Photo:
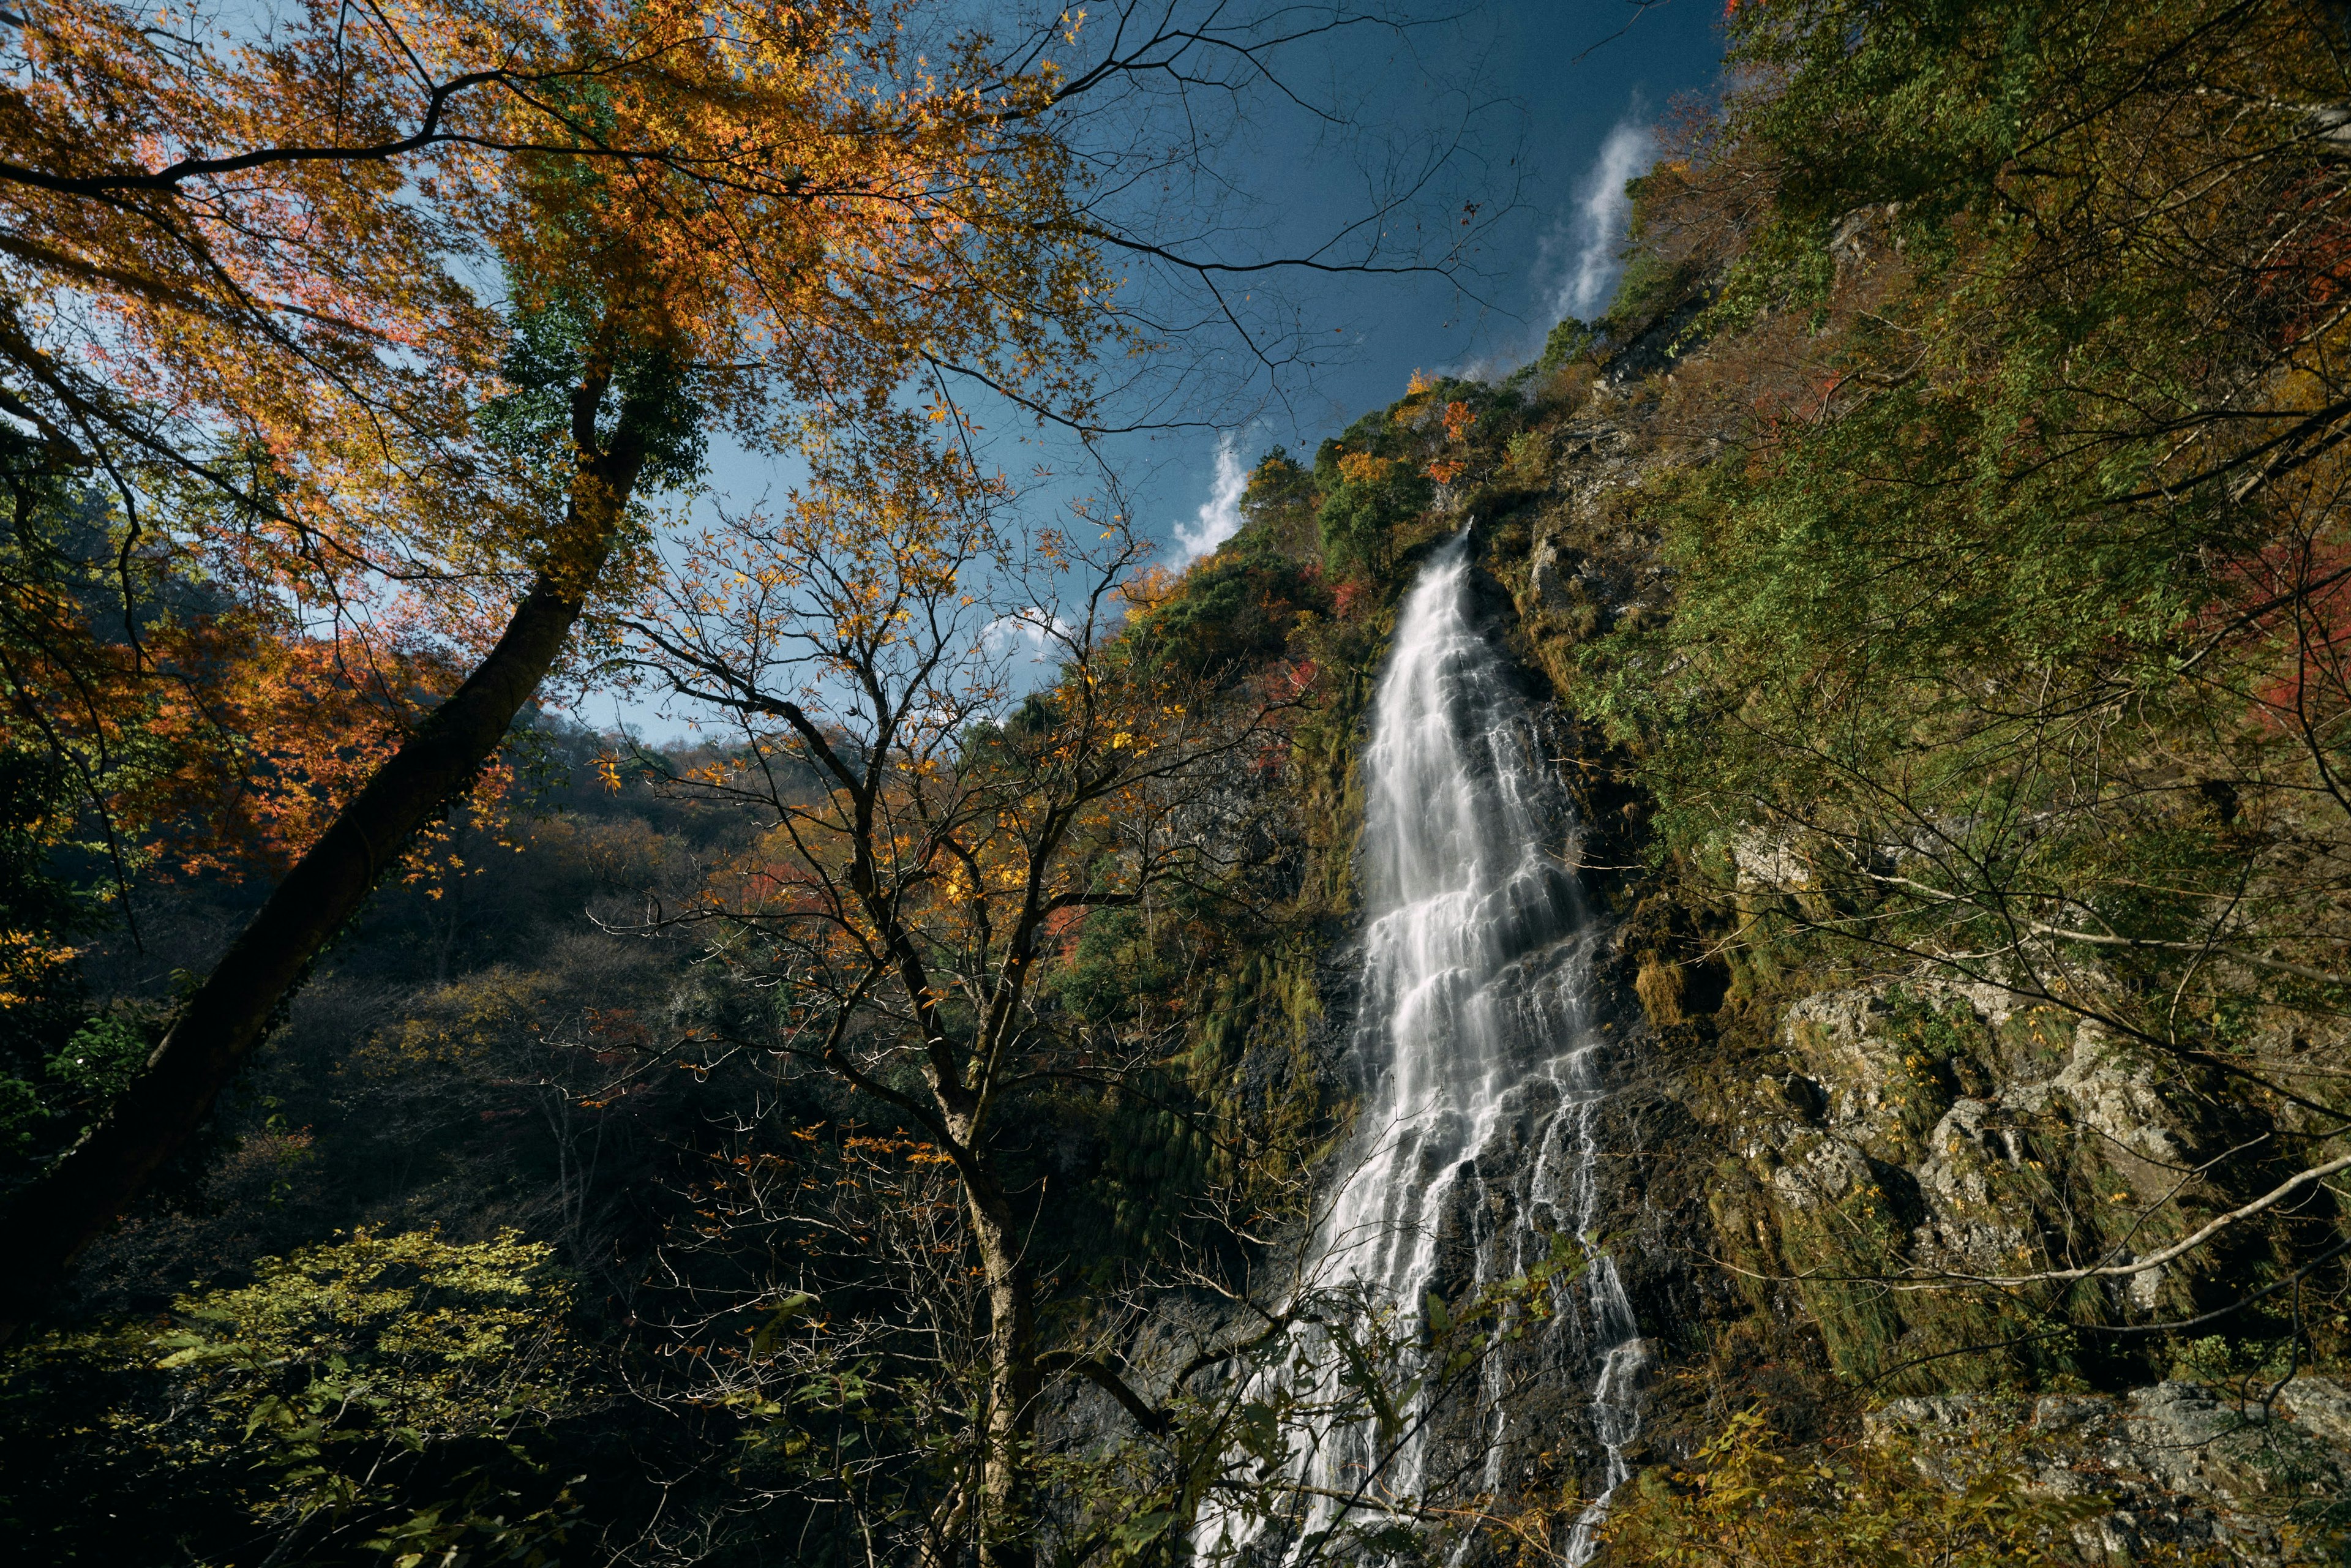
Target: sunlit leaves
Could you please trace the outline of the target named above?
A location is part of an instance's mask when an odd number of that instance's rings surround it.
[[[708,434],[725,426],[759,447],[820,440],[829,421],[881,411],[914,370],[946,357],[984,371],[1040,408],[1082,420],[1093,344],[1119,332],[1092,248],[1068,228],[1081,179],[1042,119],[1052,74],[1001,75],[983,37],[940,37],[912,57],[906,5],[533,6],[439,0],[351,14],[326,5],[297,9],[266,34],[171,40],[143,11],[97,1],[43,11],[17,33],[29,68],[0,120],[0,199],[20,240],[3,265],[11,327],[0,335],[0,381],[56,463],[105,475],[125,561],[172,557],[244,619],[248,644],[328,631],[355,685],[398,693],[407,676],[367,664],[388,643],[461,663],[501,621],[527,571],[592,572],[605,557],[565,516],[628,502],[584,477],[601,454],[628,449],[622,484],[646,490],[692,482]],[[130,725],[158,672],[131,650],[93,724]],[[605,602],[637,593],[652,571],[644,518],[631,514]],[[155,584],[128,570],[109,585],[127,620],[151,614]],[[34,709],[69,700],[58,673],[25,671]]]
[[[251,1284],[183,1293],[161,1321],[117,1322],[33,1342],[10,1359],[0,1393],[17,1418],[36,1417],[68,1449],[172,1485],[184,1508],[165,1527],[196,1552],[234,1551],[257,1531],[319,1551],[370,1549],[412,1563],[471,1549],[521,1562],[544,1561],[579,1511],[560,1477],[539,1469],[533,1451],[549,1423],[583,1407],[590,1392],[566,1331],[572,1296],[544,1247],[507,1232],[476,1243],[450,1243],[431,1233],[359,1233],[285,1258],[257,1260]],[[118,1500],[125,1515],[141,1517],[136,1500]]]

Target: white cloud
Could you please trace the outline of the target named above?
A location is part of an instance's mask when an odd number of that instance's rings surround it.
[[[1589,320],[1608,304],[1622,267],[1617,253],[1624,241],[1629,211],[1625,183],[1646,172],[1656,161],[1658,151],[1654,127],[1632,117],[1641,112],[1638,104],[1610,131],[1593,164],[1578,184],[1575,203],[1545,243],[1546,270],[1557,268],[1559,276],[1551,298],[1552,320],[1570,316]]]
[[[1075,631],[1059,615],[1035,605],[993,619],[981,631],[984,648],[998,658],[1014,654],[1013,663],[1024,662],[1017,657],[1025,643],[1027,664],[1057,666],[1069,651],[1068,644]]]
[[[1192,524],[1176,523],[1173,536],[1177,553],[1173,564],[1178,570],[1211,552],[1238,531],[1242,522],[1239,505],[1247,486],[1248,471],[1240,461],[1234,434],[1227,432],[1219,437],[1216,456],[1215,476],[1208,501],[1200,507]]]

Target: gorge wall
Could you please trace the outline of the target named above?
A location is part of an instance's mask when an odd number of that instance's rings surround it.
[[[1473,1380],[1427,1402],[1425,1427],[1384,1469],[1364,1437],[1341,1429],[1301,1460],[1328,1498],[1350,1488],[1506,1515],[1579,1499],[1546,1515],[1552,1548],[1578,1563],[1601,1546],[1592,1529],[1630,1475],[1688,1468],[1729,1421],[1751,1412],[1798,1449],[1884,1453],[1955,1495],[1989,1465],[2040,1499],[2096,1500],[2070,1528],[2089,1558],[2299,1562],[2351,1476],[2351,1406],[2331,1364],[2248,1340],[2243,1317],[2196,1321],[2228,1293],[2228,1253],[2095,1280],[2085,1296],[1991,1283],[2056,1255],[2128,1264],[2178,1235],[2147,1226],[2216,1153],[2260,1136],[2259,1113],[2219,1107],[2208,1076],[2172,1071],[2065,1009],[1919,963],[1839,965],[1765,935],[1770,905],[1813,895],[1803,846],[1760,827],[1737,839],[1715,884],[1659,853],[1635,762],[1591,719],[1585,650],[1610,633],[1667,620],[1675,580],[1642,511],[1660,472],[1715,460],[1667,416],[1683,313],[1586,371],[1546,406],[1480,411],[1498,426],[1483,482],[1438,489],[1390,569],[1399,594],[1374,691],[1318,800],[1343,822],[1353,869],[1302,1009],[1294,991],[1278,1016],[1244,996],[1208,1026],[1240,1046],[1236,1073],[1273,1096],[1314,1082],[1344,1129],[1326,1155],[1317,1240],[1300,1255],[1423,1322],[1428,1296],[1458,1311],[1563,1233],[1590,1252],[1591,1274],[1551,1288],[1557,1316],[1543,1332],[1499,1339]],[[1214,1311],[1183,1333],[1163,1319],[1138,1343],[1196,1345],[1234,1321]],[[1388,410],[1393,424],[1433,433],[1452,387]],[[1272,1562],[1286,1550],[1254,1530],[1206,1544]]]

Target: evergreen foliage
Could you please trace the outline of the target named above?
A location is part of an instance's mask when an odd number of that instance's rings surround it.
[[[1315,454],[1314,479],[1322,497],[1316,514],[1324,559],[1334,575],[1357,571],[1384,577],[1394,566],[1396,531],[1428,507],[1434,488],[1418,458],[1420,445],[1413,433],[1384,411],[1362,417],[1339,436],[1322,444]]]

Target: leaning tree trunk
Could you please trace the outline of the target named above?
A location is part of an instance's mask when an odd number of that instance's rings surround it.
[[[120,1218],[164,1165],[187,1146],[219,1095],[260,1042],[273,1016],[309,963],[360,907],[414,833],[474,778],[552,665],[612,550],[643,457],[640,444],[625,437],[608,452],[595,450],[595,418],[606,391],[601,376],[581,386],[573,396],[573,435],[582,458],[559,536],[495,648],[350,801],[272,894],[178,1014],[144,1068],[99,1123],[14,1198],[5,1216],[6,1284],[0,1286],[0,1343],[5,1343],[57,1289],[82,1251]]]

